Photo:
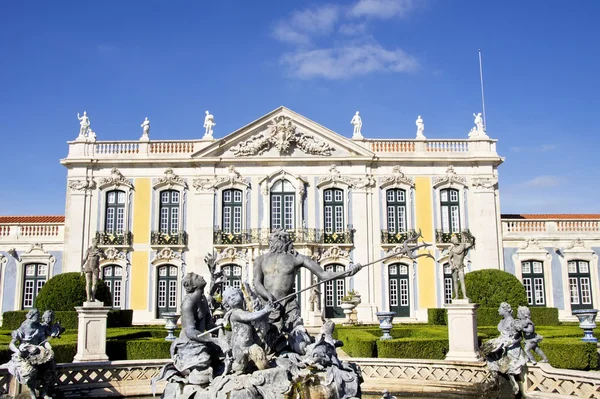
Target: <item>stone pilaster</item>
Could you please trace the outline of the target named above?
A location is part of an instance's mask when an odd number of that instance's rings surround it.
[[[107,361],[109,360],[106,354],[107,326],[107,315],[111,308],[103,306],[102,302],[84,302],[83,306],[75,308],[78,313],[79,322],[78,325],[78,338],[77,353],[74,358],[74,362]]]
[[[479,361],[478,354],[477,326],[476,311],[480,304],[469,303],[469,300],[453,300],[451,304],[445,304],[448,314],[449,351],[446,356],[446,360],[457,361]]]

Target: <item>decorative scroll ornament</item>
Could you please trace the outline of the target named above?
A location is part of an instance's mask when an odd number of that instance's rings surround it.
[[[154,186],[166,185],[169,189],[176,185],[182,186],[187,189],[187,184],[184,179],[174,173],[172,169],[165,169],[164,176],[154,181]]]
[[[397,245],[385,252],[384,257],[393,256],[395,259],[408,258],[406,255],[406,248],[402,245]]]
[[[472,181],[472,186],[476,189],[478,189],[484,191],[493,191],[495,187],[498,182],[498,178],[495,176],[491,176],[493,177],[473,178]]]
[[[381,186],[392,184],[396,187],[402,185],[409,185],[410,187],[414,187],[414,182],[412,178],[405,176],[401,169],[398,165],[393,168],[392,172],[392,176],[387,176],[382,178],[381,182]]]
[[[25,253],[29,254],[35,251],[40,251],[45,253],[47,251],[45,251],[42,243],[37,242],[31,244],[29,250]]]
[[[345,251],[336,245],[331,247],[326,251],[319,256],[319,260],[330,259],[334,260],[335,261],[339,260],[341,258],[346,259],[350,259],[350,257],[348,251]]]
[[[111,246],[104,250],[104,256],[106,260],[113,261],[117,261],[121,260],[126,261],[126,257],[125,253],[120,251],[114,247],[112,246]]]
[[[228,176],[216,176],[212,178],[200,178],[194,179],[192,184],[194,188],[198,191],[213,191],[222,186],[227,185],[232,187],[236,184],[240,184],[245,186],[250,188],[250,186],[236,169],[233,165],[228,167]]]
[[[458,184],[466,185],[466,181],[465,177],[458,176],[454,170],[454,168],[451,164],[446,171],[446,175],[438,177],[434,179],[434,186],[445,184],[460,183]]]
[[[72,192],[83,193],[95,189],[96,185],[96,184],[92,177],[86,177],[86,179],[84,180],[73,180],[69,181],[68,185]]]
[[[221,252],[217,254],[217,261],[222,260],[229,260],[233,261],[235,258],[244,260],[248,262],[247,249],[241,250],[238,251],[235,247],[231,246],[227,246],[229,247],[224,248]]]
[[[151,262],[160,261],[158,260],[166,261],[177,260],[181,261],[182,260],[182,256],[180,252],[174,251],[170,248],[166,247],[157,252],[157,253],[153,261]]]
[[[564,249],[569,250],[575,248],[585,248],[585,244],[581,238],[577,238],[571,242],[567,247],[566,245]]]
[[[520,249],[525,250],[525,249],[534,250],[543,250],[545,249],[541,247],[538,240],[536,239],[528,239],[520,248]]]
[[[267,128],[266,130],[256,135],[232,148],[233,154],[237,156],[253,156],[260,155],[274,147],[278,150],[280,155],[288,155],[292,152],[293,144],[305,153],[309,154],[330,156],[333,148],[325,142],[321,141],[310,135],[296,131],[296,127],[290,118],[282,115],[275,118]]]
[[[117,168],[112,168],[110,177],[102,178],[99,181],[101,186],[113,185],[118,187],[122,185],[133,189],[133,186],[121,173]]]
[[[6,264],[7,264],[8,260],[9,259],[2,254],[0,254],[0,266],[2,266]]]

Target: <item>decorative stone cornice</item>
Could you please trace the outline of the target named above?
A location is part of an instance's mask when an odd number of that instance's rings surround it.
[[[449,165],[446,171],[446,175],[442,176],[436,177],[433,182],[434,187],[438,187],[444,185],[460,184],[461,185],[466,186],[466,181],[465,177],[457,175],[452,165]]]
[[[104,258],[109,261],[127,261],[126,254],[124,253],[112,246],[111,246],[104,250]]]
[[[184,179],[174,173],[171,168],[165,170],[163,178],[154,179],[153,184],[154,188],[158,188],[164,186],[170,189],[176,186],[180,186],[186,189],[188,188],[188,186]]]
[[[350,258],[349,252],[342,249],[338,246],[334,245],[321,254],[318,258],[319,261],[326,259],[330,259],[336,261],[340,259],[345,259],[349,260]]]
[[[247,140],[240,143],[231,149],[232,153],[237,156],[255,156],[260,155],[274,147],[278,150],[280,155],[288,155],[292,152],[293,144],[298,148],[305,153],[316,155],[329,156],[334,149],[328,143],[318,140],[313,136],[298,131],[296,126],[289,117],[281,115],[273,119],[265,131],[259,133]]]
[[[414,182],[412,178],[408,177],[401,171],[401,167],[397,165],[393,167],[392,174],[391,176],[386,176],[381,179],[380,187],[384,188],[390,186],[395,187],[399,187],[403,185],[407,185],[414,188]]]
[[[471,184],[473,188],[479,191],[494,191],[495,187],[498,182],[498,178],[495,176],[490,177],[477,177],[471,179]]]
[[[91,191],[96,188],[96,183],[93,178],[93,177],[89,176],[84,180],[71,180],[68,182],[68,186],[71,190],[71,192],[76,193],[85,193]]]
[[[247,262],[249,261],[247,249],[243,249],[239,250],[232,246],[229,246],[221,250],[217,255],[217,261],[232,261],[236,259],[243,260]]]
[[[161,250],[157,252],[155,257],[152,261],[153,264],[160,261],[174,261],[172,260],[181,261],[182,259],[182,255],[180,252],[172,250],[171,248],[167,247],[161,249]]]
[[[582,239],[578,237],[579,238],[574,239],[570,244],[564,247],[565,250],[570,250],[576,248],[585,248],[585,244]]]
[[[53,265],[56,259],[48,252],[44,248],[42,243],[37,242],[31,244],[29,249],[24,253],[19,256],[19,260],[23,263],[35,262],[38,261],[43,263],[47,263],[49,267]]]
[[[99,183],[101,187],[114,186],[118,187],[123,186],[130,187],[128,188],[133,189],[133,184],[128,181],[121,173],[118,168],[112,168],[110,177],[100,178]]]
[[[215,176],[212,178],[198,178],[193,180],[192,184],[196,191],[214,192],[217,189],[226,186],[232,187],[237,184],[242,185],[246,187],[250,187],[250,186],[233,165],[228,167],[228,172],[229,172],[227,176]]]

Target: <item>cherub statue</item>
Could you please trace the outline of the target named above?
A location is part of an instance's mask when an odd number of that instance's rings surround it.
[[[537,363],[533,354],[534,350],[541,358],[540,363],[546,363],[549,361],[544,353],[539,347],[538,344],[542,341],[543,337],[535,332],[535,326],[531,319],[531,313],[529,308],[525,306],[519,306],[517,313],[518,320],[521,324],[521,329],[522,329],[525,341],[525,347],[524,349],[527,356],[531,363],[535,365]]]
[[[267,356],[264,349],[259,345],[259,341],[253,323],[265,318],[274,310],[274,306],[268,302],[263,309],[251,312],[244,309],[244,299],[241,289],[230,286],[223,291],[223,305],[227,312],[223,319],[223,326],[231,325],[232,332],[230,338],[230,344],[231,352],[227,354],[226,371],[230,370],[237,374],[242,374],[248,372],[253,365],[259,370],[263,370],[268,367]]]
[[[60,325],[53,325],[53,312],[47,311],[44,315],[44,323],[40,323],[40,312],[34,308],[27,313],[26,319],[17,330],[13,331],[9,348],[13,353],[10,361],[4,365],[12,375],[16,377],[19,383],[28,386],[32,399],[40,398],[50,398],[48,391],[56,379],[55,370],[54,353],[48,341],[48,337],[59,337],[64,330]],[[39,390],[39,396],[36,396],[36,390]]]

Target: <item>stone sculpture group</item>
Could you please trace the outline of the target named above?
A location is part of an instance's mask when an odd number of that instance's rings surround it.
[[[163,398],[220,398],[237,399],[280,398],[298,394],[302,398],[321,397],[345,399],[360,396],[361,375],[356,365],[339,360],[335,349],[343,344],[333,338],[334,323],[329,321],[324,324],[319,334],[313,339],[305,329],[294,290],[294,279],[299,268],[306,267],[321,280],[354,275],[362,268],[359,264],[340,274],[324,271],[314,260],[295,251],[290,235],[284,231],[276,231],[270,236],[269,251],[254,261],[254,290],[246,281],[241,288],[222,287],[223,282],[214,268],[214,257],[210,256],[206,258],[212,278],[217,278],[208,291],[215,296],[205,295],[206,280],[201,276],[191,272],[184,277],[183,284],[186,294],[181,306],[182,331],[171,347],[172,363],[168,364],[154,381],[168,380]],[[217,314],[223,314],[222,318],[213,317]]]

